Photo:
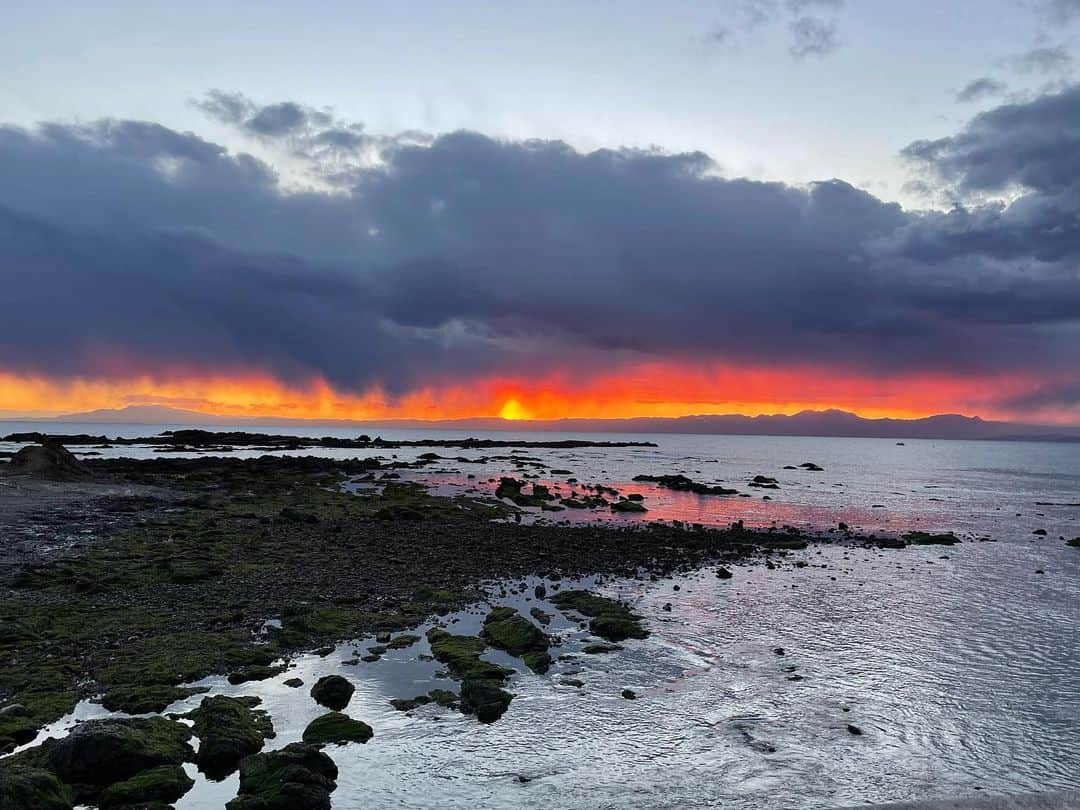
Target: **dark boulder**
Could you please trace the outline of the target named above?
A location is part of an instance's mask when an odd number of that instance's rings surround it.
[[[178,765],[191,759],[193,752],[189,744],[192,732],[183,724],[160,717],[144,718],[89,720],[76,726],[68,736],[57,742],[50,756],[50,767],[64,782],[97,785],[106,785],[130,778],[142,771],[161,765]]]
[[[168,806],[179,799],[193,787],[194,782],[179,765],[164,765],[143,771],[127,780],[112,784],[102,792],[99,801],[100,810],[130,810],[134,808],[151,808],[161,806]]]
[[[353,719],[339,712],[329,712],[314,719],[304,730],[302,737],[304,743],[315,745],[336,744],[344,744],[348,742],[354,742],[365,743],[373,737],[373,732],[370,726],[361,721]]]
[[[315,746],[299,743],[293,743],[278,751],[256,754],[243,760],[240,766],[239,795],[226,805],[227,810],[331,810],[330,793],[335,790],[338,771],[332,759]]]
[[[340,711],[347,706],[355,690],[354,686],[344,677],[335,675],[321,677],[312,688],[310,693],[317,703],[335,711]]]
[[[222,694],[202,699],[201,705],[187,715],[194,723],[194,732],[201,742],[195,759],[199,769],[213,779],[221,779],[233,772],[243,758],[261,750],[266,739],[274,736],[271,720],[266,712],[253,710],[261,701],[254,697],[229,697]]]
[[[42,444],[23,447],[15,453],[4,470],[10,473],[29,475],[46,479],[63,481],[82,480],[92,477],[90,470],[76,458],[73,454],[60,444],[44,439]]]

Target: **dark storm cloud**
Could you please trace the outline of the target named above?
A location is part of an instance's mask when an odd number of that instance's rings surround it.
[[[979,101],[1004,94],[1008,86],[1002,81],[988,77],[981,77],[970,82],[956,94],[956,100],[961,103],[967,103]]]
[[[943,371],[959,374],[1034,371],[1048,378],[1076,372],[1080,318],[1080,247],[1074,189],[1080,177],[1075,121],[1080,120],[1080,90],[987,111],[951,138],[913,143],[904,153],[925,171],[924,181],[958,196],[1021,189],[1012,202],[966,203],[949,212],[910,213],[837,179],[801,187],[721,177],[708,155],[628,149],[581,152],[559,141],[507,141],[472,132],[372,136],[333,165],[314,159],[304,191],[283,183],[267,164],[196,137],[139,121],[0,129],[0,341],[0,367],[62,374],[118,373],[116,363],[259,369],[293,381],[321,375],[343,389],[361,390],[375,383],[400,392],[436,378],[567,369],[588,373],[628,359],[656,358],[691,363],[812,364],[868,373]],[[250,129],[266,110],[307,109],[302,105],[256,105],[241,96],[216,97],[216,118],[292,153],[300,131],[304,148],[363,128],[304,113],[303,124]]]
[[[1080,172],[1080,85],[1075,85],[1061,92],[1044,95],[1030,102],[1003,105],[979,114],[956,135],[938,139],[917,141],[903,149],[904,156],[939,180],[967,192],[1001,192],[1017,187],[1051,193],[1076,188]]]

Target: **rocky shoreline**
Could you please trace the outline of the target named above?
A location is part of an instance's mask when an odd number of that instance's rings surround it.
[[[789,531],[753,531],[737,523],[724,529],[645,523],[620,529],[588,525],[521,525],[513,521],[514,507],[491,497],[435,497],[418,485],[397,481],[392,465],[374,459],[222,458],[80,461],[95,482],[159,495],[129,513],[133,519],[108,526],[110,534],[57,559],[26,558],[0,598],[0,753],[34,740],[40,727],[70,711],[78,700],[102,696],[107,708],[134,713],[157,712],[191,692],[184,685],[212,674],[228,675],[231,684],[278,674],[280,660],[344,639],[403,631],[478,600],[482,582],[539,574],[556,581],[600,573],[631,577],[654,577],[722,562],[721,577],[737,564],[785,565],[787,553],[813,542],[839,542],[867,546],[903,545],[842,532],[814,537]],[[479,637],[456,636],[443,630],[428,632],[432,653],[461,684],[461,694],[416,697],[461,706],[484,722],[497,719],[513,697],[503,689],[507,675],[478,657],[488,644],[518,657],[538,673],[550,662],[543,630],[522,615],[493,611]],[[101,786],[83,787],[58,775],[54,745],[48,743],[0,761],[0,799],[39,787],[42,795],[79,796],[112,807],[135,805],[104,797],[134,795],[126,780],[143,779],[165,807],[184,781],[176,772],[187,739],[168,742],[168,754]],[[644,630],[625,608],[590,594],[562,592],[557,606],[577,613],[609,651],[622,639],[640,637]],[[266,773],[277,773],[290,756],[333,782],[316,748],[292,746],[241,767],[241,807],[262,807]],[[266,732],[247,714],[254,706],[214,705],[196,719],[195,735],[208,744],[199,727],[221,727],[221,711],[248,741],[233,765],[254,757]],[[318,741],[342,732],[362,736],[351,718],[327,715],[310,737]],[[295,796],[288,807],[329,807],[325,783],[308,805]],[[146,731],[111,727],[101,730],[106,743]],[[358,481],[368,485],[354,495],[341,485]]]

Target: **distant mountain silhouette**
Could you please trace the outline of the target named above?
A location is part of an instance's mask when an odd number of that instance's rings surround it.
[[[39,421],[80,422],[103,424],[115,423],[157,425],[230,425],[245,424],[252,421],[248,418],[219,416],[196,411],[157,405],[133,405],[118,409],[101,409],[85,412],[66,414]]]
[[[368,422],[345,420],[306,420],[282,418],[221,416],[157,405],[141,405],[63,415],[42,421],[162,425],[235,426],[294,426],[359,428],[533,431],[628,433],[662,433],[886,438],[899,439],[967,439],[1080,441],[1080,427],[1047,426],[991,421],[955,414],[945,414],[916,419],[869,419],[841,410],[805,411],[792,415],[765,415],[752,417],[736,414],[699,415],[674,418],[648,417],[625,419],[577,419],[509,421],[497,418],[479,418],[455,420],[376,420]]]

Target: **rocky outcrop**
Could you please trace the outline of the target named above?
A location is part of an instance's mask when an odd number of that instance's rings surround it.
[[[293,743],[278,751],[257,754],[244,759],[240,765],[239,795],[226,805],[227,810],[331,810],[330,794],[335,790],[338,770],[332,759],[315,746],[302,743]]]
[[[356,688],[348,680],[341,676],[335,675],[321,677],[312,688],[310,693],[317,703],[335,711],[342,711],[348,704]]]
[[[373,737],[373,731],[370,726],[361,721],[353,719],[339,712],[333,711],[322,715],[313,720],[304,731],[302,736],[303,742],[311,745],[342,744],[353,742],[365,743]]]
[[[261,702],[257,697],[230,697],[221,694],[203,699],[199,707],[189,713],[187,717],[194,721],[193,731],[200,741],[195,760],[200,770],[213,779],[221,779],[234,771],[242,759],[261,750],[265,740],[274,736],[272,723],[266,712],[253,709]]]
[[[145,718],[111,719],[88,721],[80,724],[66,737],[57,742],[50,756],[50,768],[63,781],[71,784],[108,785],[131,778],[142,771],[162,765],[178,765],[192,758],[193,752],[189,744],[192,732],[183,724],[160,717]]]

